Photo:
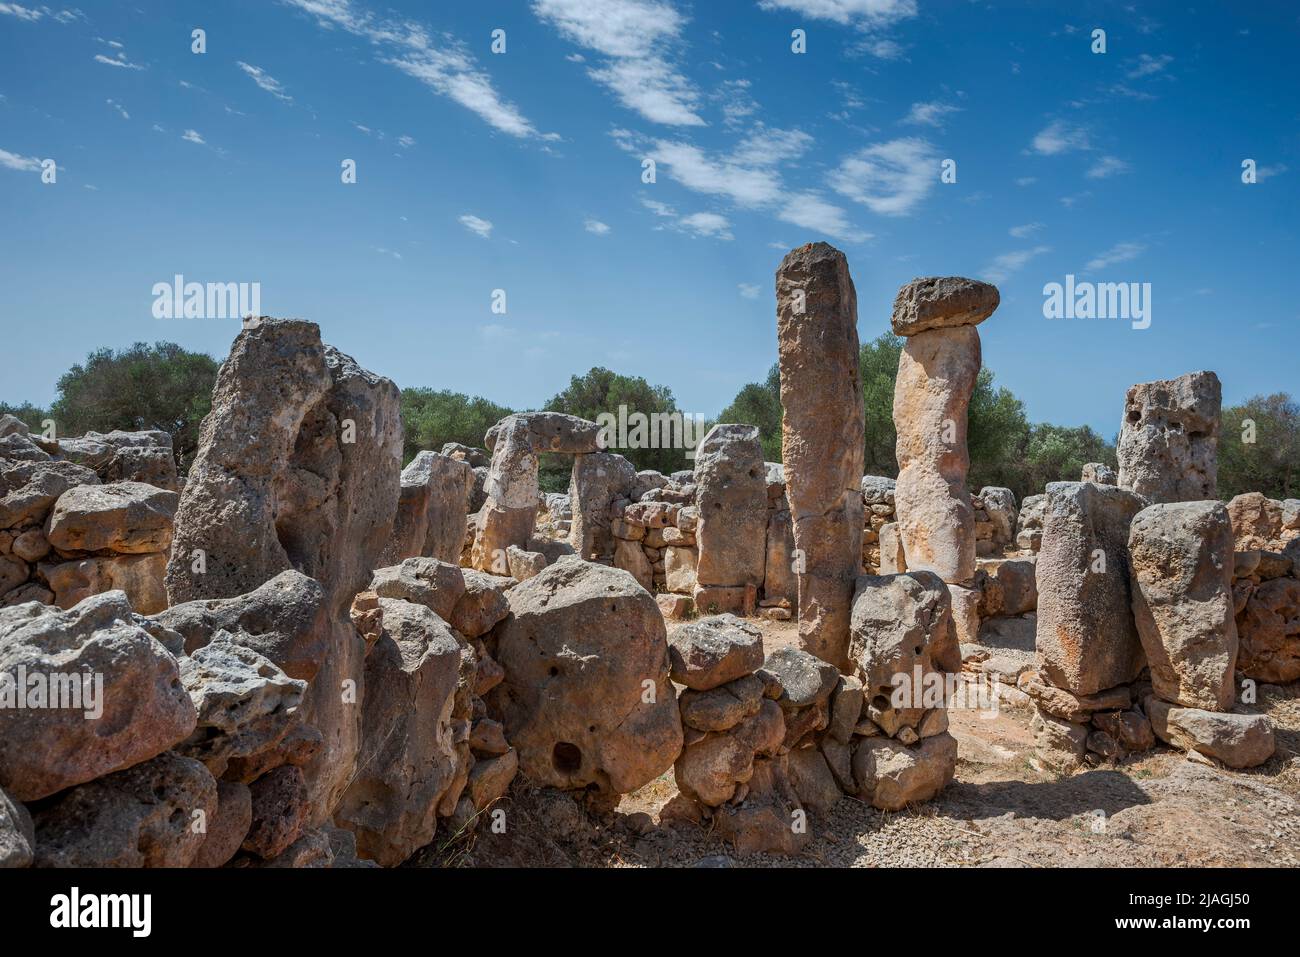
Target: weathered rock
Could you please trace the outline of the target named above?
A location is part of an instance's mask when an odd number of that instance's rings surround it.
[[[1154,736],[1151,724],[1145,715],[1135,710],[1101,712],[1094,714],[1091,720],[1093,725],[1109,734],[1125,750],[1131,752],[1139,752],[1148,750],[1154,746]]]
[[[1132,521],[1128,544],[1133,582],[1133,614],[1150,669],[1151,683],[1158,697],[1181,706],[1221,711],[1230,709],[1236,697],[1233,678],[1238,644],[1231,589],[1232,527],[1222,502],[1156,503],[1139,512]]]
[[[25,868],[31,864],[34,858],[34,847],[35,839],[33,822],[25,806],[0,789],[0,870]]]
[[[72,488],[59,497],[45,524],[45,536],[54,547],[65,552],[85,552],[110,551],[125,554],[135,554],[166,551],[171,543],[173,522],[179,497],[175,492],[136,482],[122,482],[109,485],[83,485]]]
[[[841,797],[841,791],[822,752],[814,747],[792,749],[788,757],[788,769],[790,781],[801,805],[819,814],[828,814]]]
[[[1035,674],[1019,686],[1035,703],[1040,711],[1068,722],[1077,723],[1087,722],[1092,714],[1098,711],[1128,708],[1133,699],[1127,686],[1114,687],[1091,695],[1078,695],[1042,681]]]
[[[697,583],[697,553],[695,548],[667,546],[664,552],[665,587],[668,591],[686,595],[692,594]]]
[[[167,560],[163,553],[92,557],[55,564],[41,564],[40,571],[53,592],[55,604],[64,609],[72,607],[90,596],[118,589],[125,593],[133,609],[140,614],[154,614],[166,609],[167,599],[164,582]]]
[[[28,563],[35,563],[46,557],[52,547],[40,528],[32,528],[21,533],[14,539],[11,548],[12,554]]]
[[[791,647],[783,647],[775,650],[765,658],[760,676],[766,681],[774,680],[781,690],[775,699],[783,711],[788,712],[826,705],[839,679],[838,668],[807,652]]]
[[[697,448],[695,471],[699,517],[696,533],[698,549],[696,576],[699,586],[761,586],[764,580],[767,516],[765,470],[757,426],[720,424],[713,427]]]
[[[473,470],[466,462],[426,450],[418,453],[400,474],[400,495],[395,518],[392,540],[381,558],[383,565],[395,564],[407,558],[422,556],[458,564],[465,536],[465,523],[474,482]]]
[[[1131,385],[1126,396],[1124,417],[1117,447],[1119,466],[1118,485],[1144,496],[1151,503],[1208,500],[1217,498],[1217,454],[1221,409],[1221,386],[1216,373],[1201,370],[1172,379]]]
[[[1192,750],[1220,761],[1231,768],[1248,768],[1264,763],[1273,755],[1276,746],[1272,724],[1266,715],[1227,713],[1173,706],[1149,695],[1143,703],[1156,737],[1181,750]]]
[[[0,706],[0,785],[20,801],[31,801],[149,759],[187,737],[195,729],[195,710],[181,683],[175,658],[149,633],[153,625],[133,613],[122,592],[111,592],[88,599],[67,612],[33,604],[0,609],[0,696],[16,695],[26,684],[28,707]],[[32,682],[38,677],[49,692],[45,706],[31,708]],[[56,696],[64,707],[48,707]]]
[[[522,581],[532,577],[544,569],[549,562],[546,555],[539,551],[528,551],[512,545],[507,548],[507,558],[509,577]]]
[[[103,483],[138,482],[173,491],[179,491],[180,483],[170,434],[161,430],[147,430],[132,432],[116,430],[108,433],[88,432],[82,437],[58,439],[57,456],[93,469]]]
[[[381,598],[398,599],[423,605],[444,621],[450,620],[457,605],[466,592],[466,577],[459,565],[432,558],[417,557],[404,560],[400,565],[379,569],[374,572],[368,589]]]
[[[199,812],[204,820],[212,820],[218,811],[217,784],[201,762],[167,753],[88,783],[71,788],[35,808],[36,854],[35,867],[91,868],[106,867],[188,867],[205,841],[205,834],[193,826]]]
[[[1282,536],[1282,510],[1280,502],[1270,499],[1257,491],[1238,495],[1228,502],[1227,507],[1233,530],[1236,551],[1270,550]]]
[[[44,458],[24,460],[0,456],[0,529],[16,528],[26,523],[43,519],[58,499],[72,488],[83,485],[97,485],[100,481],[92,470],[70,462],[49,460],[49,456],[31,447]]]
[[[642,546],[639,541],[616,539],[613,557],[613,566],[626,571],[634,577],[640,585],[648,591],[653,589],[654,572],[651,563],[645,554]],[[681,585],[680,578],[676,583]]]
[[[977,641],[980,627],[979,605],[982,593],[975,588],[951,584],[947,586],[950,595],[951,615],[958,644],[972,643]]]
[[[747,675],[707,691],[684,690],[678,700],[684,726],[703,732],[726,731],[758,712],[764,698],[762,681],[756,675]]]
[[[1236,619],[1239,641],[1237,669],[1243,676],[1265,682],[1283,684],[1300,679],[1300,582],[1293,578],[1278,578],[1261,584],[1253,589]]]
[[[572,526],[569,540],[578,556],[587,560],[607,559],[613,555],[615,542],[611,532],[610,505],[620,498],[630,498],[638,477],[635,467],[624,456],[609,452],[595,452],[575,456],[571,478],[569,495],[573,510]]]
[[[846,666],[853,585],[861,570],[863,445],[859,439],[864,427],[863,395],[859,375],[856,293],[843,252],[821,242],[798,247],[784,258],[776,274],[777,326],[782,408],[782,460],[799,564],[798,587],[800,646],[838,667]]]
[[[629,793],[666,771],[682,747],[680,715],[668,677],[670,671],[665,625],[654,599],[625,572],[567,557],[508,591],[509,615],[494,631],[497,658],[507,677],[489,696],[489,705],[502,719],[509,740],[519,752],[521,772],[538,784],[569,789],[594,785],[606,792]]]
[[[469,569],[462,571],[465,589],[446,620],[454,629],[466,638],[473,639],[485,634],[509,614],[509,604],[506,597],[506,589],[513,583],[512,579],[492,575]]]
[[[897,522],[890,522],[882,526],[879,530],[879,553],[880,557],[878,573],[882,575],[902,573],[907,571],[907,563],[901,535]]]
[[[504,754],[494,758],[477,761],[471,770],[467,785],[468,794],[476,810],[482,811],[504,795],[518,770],[518,752],[510,750]]]
[[[485,484],[486,501],[478,512],[477,529],[472,555],[473,566],[479,570],[500,573],[507,570],[506,549],[511,545],[526,547],[535,525],[539,494],[538,479],[538,455],[543,452],[592,453],[599,451],[599,428],[595,423],[560,413],[547,411],[509,415],[492,427],[484,439],[492,452],[491,466]]]
[[[896,453],[900,469],[895,492],[898,525],[909,569],[931,570],[950,583],[965,583],[974,577],[976,552],[973,508],[966,484],[969,457],[967,449],[967,411],[981,362],[980,339],[973,325],[931,329],[909,337],[901,354],[894,395],[893,416],[897,432]]]
[[[298,709],[306,689],[305,681],[291,679],[265,656],[240,644],[229,632],[218,632],[209,643],[180,660],[180,676],[197,712],[197,727],[188,739],[176,747],[177,753],[202,761],[215,777],[223,776],[231,759],[248,759],[278,744],[299,720]]]
[[[1037,564],[1038,605],[1036,634],[1040,669],[1051,683],[1078,694],[1089,694],[1132,681],[1143,667],[1145,658],[1132,613],[1128,539],[1131,520],[1147,504],[1140,496],[1123,488],[1086,483],[1058,482],[1047,485],[1048,503],[1042,545]]]
[[[700,619],[677,628],[668,641],[672,680],[694,690],[705,691],[750,674],[764,665],[762,634],[760,629],[729,613]]]
[[[798,578],[794,571],[795,546],[793,521],[790,510],[786,507],[769,510],[766,540],[765,574],[763,590],[766,600],[785,600],[796,606],[798,599]]]
[[[915,279],[901,288],[894,302],[891,324],[895,335],[909,337],[928,330],[977,325],[990,316],[1000,304],[1000,295],[996,287],[990,284],[961,277],[928,277]]]
[[[936,670],[960,670],[960,660],[951,613],[950,597],[947,587],[934,572],[918,571],[888,576],[863,576],[859,579],[854,602],[850,651],[855,674],[861,681],[868,700],[878,695],[892,696],[899,675],[911,679],[918,666],[923,674]]]
[[[310,809],[308,790],[301,770],[295,766],[284,765],[274,769],[251,784],[251,825],[241,846],[243,850],[268,860],[282,853],[300,837],[307,822]]]
[[[769,758],[755,758],[753,772],[747,784],[747,795],[740,804],[723,806],[714,813],[713,821],[719,838],[731,841],[739,857],[759,853],[795,855],[812,839],[806,827],[795,828],[795,812],[802,809],[789,777],[787,755],[779,755]]]
[[[1093,482],[1099,484],[1118,485],[1118,475],[1115,470],[1105,463],[1086,463],[1083,467],[1080,480],[1084,482]]]
[[[1072,771],[1079,766],[1087,749],[1086,745],[1090,726],[1082,723],[1068,721],[1036,709],[1031,720],[1030,730],[1035,734],[1036,758],[1050,770],[1065,773]]]
[[[950,734],[942,733],[923,739],[914,747],[907,747],[892,739],[877,737],[861,739],[853,754],[853,771],[860,798],[883,810],[900,810],[909,804],[928,800],[938,794],[954,778],[957,755],[957,742]]]
[[[747,783],[752,775],[755,755],[774,755],[780,747],[786,730],[781,709],[771,700],[764,699],[754,714],[729,730],[707,734],[701,739],[685,747],[676,761],[674,769],[675,780],[681,793],[707,806],[716,807],[732,799],[738,786]]]
[[[196,868],[217,868],[227,863],[238,853],[252,823],[252,805],[251,792],[247,785],[235,782],[217,781],[217,810],[208,820],[205,839],[189,866]]]
[[[978,498],[983,504],[986,513],[994,526],[994,542],[1000,546],[1014,542],[1018,518],[1015,496],[1011,489],[1002,487],[986,487],[979,489]]]
[[[395,866],[434,838],[438,807],[457,777],[469,769],[469,741],[457,741],[456,721],[468,723],[468,690],[473,684],[473,672],[462,675],[463,655],[468,654],[472,665],[474,652],[461,642],[446,623],[425,606],[396,599],[380,599],[384,614],[384,633],[366,657],[361,746],[358,754],[357,771],[334,815],[338,824],[354,831],[360,853],[386,866]],[[466,689],[458,704],[457,692],[464,676]]]
[[[996,615],[1022,615],[1036,610],[1038,601],[1036,577],[1036,556],[1026,558],[981,560],[978,565],[976,585],[981,589],[980,613],[984,618]]]

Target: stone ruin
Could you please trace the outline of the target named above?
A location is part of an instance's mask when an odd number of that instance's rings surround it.
[[[662,476],[601,447],[595,423],[545,410],[506,416],[477,448],[456,444],[421,452],[403,469],[398,387],[322,342],[316,325],[291,319],[250,321],[221,368],[196,457],[182,486],[164,433],[117,433],[46,441],[9,416],[0,420],[0,677],[52,670],[103,676],[102,715],[0,708],[0,866],[391,867],[490,823],[517,782],[572,795],[600,812],[670,774],[677,793],[660,809],[660,826],[703,826],[741,852],[796,854],[809,843],[808,815],[826,815],[844,795],[889,812],[936,798],[955,777],[959,743],[948,727],[956,689],[981,689],[1032,715],[1038,765],[1063,773],[1167,744],[1196,760],[1250,768],[1276,749],[1269,719],[1240,707],[1239,683],[1300,681],[1300,503],[1244,494],[1226,505],[1213,500],[1220,389],[1213,372],[1132,387],[1126,400],[1118,473],[1101,462],[1018,503],[1008,488],[967,488],[966,413],[981,359],[977,326],[998,307],[996,288],[964,278],[915,279],[894,301],[893,329],[906,338],[894,398],[899,477],[863,476],[855,289],[844,256],[824,243],[792,250],[776,272],[777,334],[784,415],[782,463],[765,463],[753,425],[720,423],[698,445],[693,469]],[[538,455],[573,456],[568,495],[539,492]],[[790,620],[797,644],[765,648],[765,628]]]

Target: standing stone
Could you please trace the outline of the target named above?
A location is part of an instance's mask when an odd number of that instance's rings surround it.
[[[608,560],[614,553],[615,541],[611,531],[610,505],[620,498],[627,498],[637,481],[637,472],[631,462],[621,455],[609,452],[576,454],[572,471],[569,496],[573,515],[569,541],[578,556],[586,560]]]
[[[1201,370],[1170,380],[1160,380],[1132,385],[1127,392],[1123,422],[1117,448],[1119,466],[1118,485],[1144,496],[1152,503],[1210,500],[1217,497],[1217,447],[1220,429],[1221,385],[1216,373]]]
[[[882,575],[899,573],[907,571],[907,561],[898,524],[893,521],[882,526],[879,531],[879,544],[880,560],[878,572]]]
[[[599,427],[595,423],[562,413],[545,411],[509,415],[492,427],[485,436],[485,443],[492,452],[491,466],[485,482],[486,499],[477,516],[472,558],[473,568],[503,575],[508,569],[507,550],[511,544],[526,550],[534,529],[539,502],[538,455],[547,452],[575,454],[598,452]]]
[[[1228,711],[1234,703],[1234,666],[1238,651],[1238,637],[1233,615],[1232,584],[1232,527],[1222,502],[1205,502],[1155,504],[1139,512],[1130,526],[1129,547],[1134,588],[1132,599],[1137,628],[1149,663],[1153,690],[1160,698],[1177,705],[1214,711]]]
[[[931,569],[947,583],[962,584],[975,576],[976,545],[973,508],[966,482],[969,460],[967,445],[967,411],[981,363],[980,339],[975,326],[993,313],[1001,299],[995,286],[967,279],[954,277],[917,279],[902,288],[896,299],[891,323],[896,334],[908,337],[900,358],[892,413],[897,432],[896,453],[900,470],[895,491],[896,515],[909,569]]]
[[[401,473],[401,488],[392,541],[380,560],[384,566],[395,565],[407,558],[428,557],[451,563],[458,563],[465,537],[465,523],[474,481],[473,470],[466,462],[427,450],[418,453]]]
[[[776,274],[777,322],[782,408],[782,455],[800,572],[798,576],[799,637],[802,648],[839,667],[846,667],[853,589],[862,564],[863,501],[862,493],[864,414],[859,369],[856,293],[844,254],[824,242],[797,247],[784,258]]]
[[[1054,686],[1085,696],[1134,680],[1146,662],[1132,612],[1128,544],[1131,519],[1147,504],[1141,496],[1121,488],[1090,483],[1058,482],[1048,484],[1043,539],[1035,573],[1038,591],[1036,642],[1041,671]]]
[[[694,473],[699,514],[696,536],[698,551],[696,575],[698,585],[731,588],[758,587],[764,582],[767,520],[766,474],[757,426],[720,423],[712,428],[698,447]]]

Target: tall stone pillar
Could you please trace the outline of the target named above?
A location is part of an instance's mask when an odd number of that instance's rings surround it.
[[[848,648],[854,584],[861,571],[863,522],[864,409],[859,370],[856,293],[844,254],[826,243],[812,243],[793,250],[783,260],[776,274],[777,326],[783,416],[782,455],[796,551],[800,643],[803,649],[844,670],[848,667]]]
[[[916,279],[901,289],[894,303],[892,330],[907,339],[900,361],[894,396],[893,417],[897,432],[896,452],[900,471],[896,487],[896,515],[908,569],[932,570],[949,585],[970,582],[975,574],[976,546],[973,508],[968,488],[967,412],[981,363],[980,339],[975,327],[995,311],[1001,299],[995,286],[962,277]]]
[[[766,469],[756,426],[739,424],[720,424],[713,427],[698,446],[695,464],[696,503],[699,513],[696,531],[698,553],[694,599],[700,615],[721,613],[752,614],[758,588],[763,585],[765,573],[767,517]]]

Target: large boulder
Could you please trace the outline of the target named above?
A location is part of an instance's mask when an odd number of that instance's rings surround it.
[[[926,277],[916,279],[901,287],[894,303],[891,318],[891,325],[895,335],[909,337],[928,330],[964,326],[975,326],[991,316],[1001,302],[998,289],[990,284],[961,277]]]
[[[1232,528],[1223,503],[1206,501],[1156,504],[1141,510],[1132,521],[1128,543],[1133,581],[1132,607],[1139,636],[1149,665],[1152,687],[1160,699],[1187,707],[1226,712],[1236,700],[1233,677],[1238,645],[1232,598]]]
[[[396,564],[407,558],[423,556],[458,564],[465,537],[465,523],[474,482],[473,470],[466,462],[426,450],[419,452],[403,470],[400,478],[401,488],[391,541],[380,560],[386,565]]]
[[[694,476],[699,517],[695,533],[698,550],[696,576],[699,586],[760,587],[764,580],[767,518],[766,473],[757,426],[720,424],[713,427],[697,447]]]
[[[764,655],[761,630],[732,614],[723,614],[699,619],[678,627],[669,639],[669,651],[672,680],[694,690],[706,691],[752,673],[763,665]]]
[[[70,489],[83,485],[96,485],[100,481],[93,470],[71,462],[50,460],[48,455],[24,441],[41,458],[21,459],[0,453],[0,529],[12,528],[43,519],[57,500]]]
[[[181,485],[174,455],[172,436],[163,430],[146,430],[131,432],[115,430],[108,433],[88,432],[84,436],[58,439],[58,457],[93,469],[103,483],[138,482],[173,491],[179,491]]]
[[[1231,768],[1249,768],[1264,763],[1273,755],[1276,745],[1272,724],[1266,715],[1228,713],[1175,706],[1149,695],[1145,700],[1144,706],[1156,737],[1177,748],[1194,751],[1220,761]]]
[[[669,679],[669,657],[664,621],[655,600],[624,571],[566,557],[508,592],[509,614],[494,630],[495,656],[505,671],[505,678],[490,694],[489,705],[505,724],[507,738],[519,752],[521,772],[538,784],[566,789],[594,786],[605,792],[629,793],[670,768],[682,745],[680,717]]]
[[[876,737],[862,738],[853,753],[853,775],[861,798],[879,809],[892,811],[901,810],[909,804],[925,801],[937,795],[954,778],[957,755],[957,740],[946,732],[924,738],[914,747],[905,746],[892,738]]]
[[[113,590],[119,590],[125,593],[133,609],[142,614],[154,614],[166,608],[167,598],[164,581],[167,561],[164,553],[93,556],[59,563],[42,563],[38,567],[53,594],[53,603],[67,610],[90,596]]]
[[[1243,608],[1235,619],[1239,638],[1237,669],[1243,676],[1265,682],[1283,684],[1300,679],[1300,581],[1290,577],[1279,577],[1250,588]]]
[[[468,722],[475,661],[473,651],[435,613],[425,606],[397,599],[382,599],[384,631],[366,658],[362,738],[356,772],[335,814],[336,822],[356,833],[358,852],[386,866],[397,865],[434,838],[439,805],[458,778],[462,787],[469,770]],[[453,808],[459,794],[447,800]],[[464,726],[458,741],[457,725]]]
[[[1221,386],[1216,373],[1201,370],[1172,379],[1137,384],[1129,387],[1117,449],[1120,487],[1134,491],[1153,503],[1207,500],[1217,498],[1217,452],[1221,411]]]
[[[0,870],[24,868],[32,863],[34,856],[33,848],[35,840],[33,822],[25,806],[0,789]]]
[[[1228,502],[1227,509],[1233,529],[1236,551],[1269,550],[1277,547],[1282,537],[1284,524],[1282,502],[1271,499],[1259,492],[1248,492],[1236,496]]]
[[[204,765],[195,760],[168,753],[66,791],[34,808],[36,867],[95,868],[189,867],[204,843],[206,823],[218,812],[217,784]]]
[[[776,274],[778,345],[781,383],[783,468],[798,563],[799,632],[801,647],[839,667],[846,664],[853,588],[861,567],[863,520],[862,476],[864,412],[859,370],[856,293],[844,254],[821,241],[800,247],[785,256]]]
[[[882,695],[887,699],[892,697],[896,684],[903,676],[911,680],[919,667],[922,675],[939,670],[957,671],[960,667],[960,659],[952,617],[950,592],[934,572],[917,571],[883,576],[864,575],[858,581],[853,608],[850,652],[855,674],[861,682],[868,699]]]
[[[399,599],[423,605],[444,621],[450,620],[457,605],[466,592],[466,575],[457,564],[444,562],[433,558],[417,557],[405,559],[400,565],[375,570],[368,589],[381,598]]]
[[[31,603],[0,609],[0,702],[0,785],[18,800],[32,801],[154,757],[189,736],[196,726],[196,710],[180,679],[177,661],[156,636],[164,630],[134,613],[121,591],[93,596],[67,611]],[[40,702],[32,697],[43,690]]]
[[[1058,482],[1047,485],[1048,502],[1042,542],[1036,569],[1038,593],[1036,640],[1041,672],[1052,684],[1078,694],[1090,694],[1133,681],[1146,663],[1133,615],[1128,545],[1130,525],[1135,515],[1148,503],[1140,496],[1123,488],[1088,483]]]
[[[87,552],[110,551],[125,554],[165,552],[171,544],[173,520],[179,497],[175,492],[136,482],[121,482],[109,485],[86,485],[74,487],[60,496],[46,522],[44,534],[52,546],[64,552]]]

